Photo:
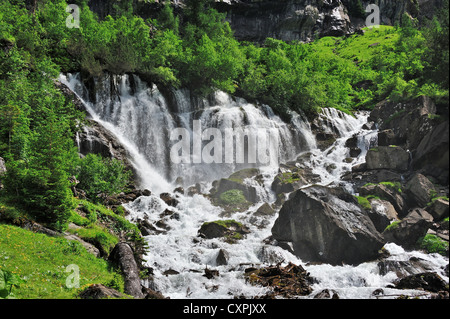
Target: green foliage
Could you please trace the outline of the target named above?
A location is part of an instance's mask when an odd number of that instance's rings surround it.
[[[438,253],[444,256],[445,256],[447,251],[448,251],[448,247],[449,243],[448,242],[443,240],[437,236],[432,234],[428,234],[423,237],[424,238],[419,239],[419,244],[421,248],[425,250],[429,253]]]
[[[20,287],[21,283],[22,284],[26,282],[18,276],[9,271],[0,269],[0,299],[7,299],[12,297],[12,288],[15,287]]]
[[[125,170],[125,167],[122,162],[115,159],[103,158],[99,155],[93,154],[89,154],[79,161],[79,165],[75,173],[77,178],[80,182],[78,185],[79,188],[84,190],[89,198],[94,201],[99,201],[104,197],[116,194],[124,190],[129,181],[131,173]]]
[[[221,202],[226,205],[237,205],[242,204],[246,202],[246,200],[241,190],[233,189],[222,193],[219,197]]]

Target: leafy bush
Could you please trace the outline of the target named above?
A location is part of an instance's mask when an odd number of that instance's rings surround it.
[[[102,196],[109,196],[123,191],[129,182],[131,172],[125,171],[125,167],[121,161],[115,159],[105,158],[95,154],[89,154],[81,160],[76,173],[77,178],[80,182],[78,185],[79,188],[84,190],[89,198],[94,201],[100,201]]]
[[[241,204],[246,202],[246,198],[244,196],[242,190],[233,189],[222,193],[219,197],[221,202],[226,205],[234,205]]]

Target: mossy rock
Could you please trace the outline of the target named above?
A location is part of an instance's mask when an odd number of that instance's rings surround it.
[[[209,222],[202,223],[203,224],[198,232],[199,236],[207,239],[218,238],[225,238],[227,242],[232,243],[243,238],[245,235],[249,233],[249,229],[241,223],[231,219],[229,220],[220,220]]]

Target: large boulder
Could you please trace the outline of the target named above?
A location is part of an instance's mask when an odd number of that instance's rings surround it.
[[[257,192],[255,187],[246,184],[245,181],[247,179],[253,178],[259,174],[259,170],[254,168],[248,168],[236,172],[229,176],[229,178],[223,178],[218,181],[214,183],[214,188],[210,191],[214,198],[218,198],[225,192],[232,190],[237,190],[241,191],[246,200],[252,203],[256,203],[258,200]]]
[[[416,208],[409,213],[405,218],[400,221],[393,223],[384,230],[382,234],[387,242],[392,242],[399,245],[403,246],[407,249],[411,249],[415,248],[419,239],[425,236],[428,230],[431,226],[433,222],[433,217],[428,213],[424,210],[420,208]]]
[[[402,148],[394,145],[388,146],[380,146],[371,149],[367,152],[366,157],[367,169],[371,170],[374,169],[385,169],[397,171],[404,171],[408,170],[409,166],[410,158],[410,154]]]
[[[133,251],[127,243],[121,242],[116,245],[111,253],[109,257],[113,262],[117,263],[122,271],[124,278],[124,292],[136,298],[140,299],[144,298],[142,291],[139,274],[139,269],[137,265],[136,261],[134,257]]]
[[[408,198],[412,205],[416,205],[420,207],[424,207],[431,201],[433,193],[435,190],[433,183],[426,177],[422,174],[416,173],[407,183],[405,189]]]
[[[273,238],[280,242],[292,242],[295,255],[306,261],[326,262],[332,264],[339,264],[343,263],[356,264],[369,260],[376,257],[380,248],[384,245],[384,240],[368,216],[360,207],[354,197],[340,188],[330,188],[322,186],[311,186],[292,193],[290,199],[285,202],[272,229]]]

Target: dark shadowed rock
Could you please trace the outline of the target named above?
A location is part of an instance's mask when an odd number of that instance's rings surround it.
[[[202,225],[198,232],[201,237],[208,239],[224,237],[230,240],[237,240],[242,238],[242,236],[249,233],[249,229],[244,225],[236,221],[232,220],[219,220],[217,221],[207,222]]]
[[[449,201],[446,200],[441,198],[440,198],[433,200],[432,204],[428,207],[426,208],[427,212],[428,212],[433,216],[434,220],[439,221],[447,217],[449,217]]]
[[[218,266],[223,265],[227,265],[228,263],[229,255],[227,251],[223,249],[220,249],[216,258],[216,265]]]
[[[220,194],[235,189],[241,191],[246,200],[252,203],[256,203],[257,201],[257,195],[256,190],[253,186],[249,186],[245,184],[241,181],[223,178],[219,180],[215,189],[214,196],[218,198],[219,198]]]
[[[375,258],[384,243],[383,239],[366,213],[361,210],[355,198],[340,188],[329,188],[321,186],[312,186],[295,192],[284,204],[272,229],[273,236],[277,241],[292,242],[295,254],[306,261],[313,261],[326,262],[332,264],[339,264],[343,263],[356,264]]]
[[[371,209],[368,213],[370,218],[373,222],[378,232],[382,232],[392,221],[398,220],[398,215],[393,205],[389,202],[385,200],[377,199],[370,199]]]

